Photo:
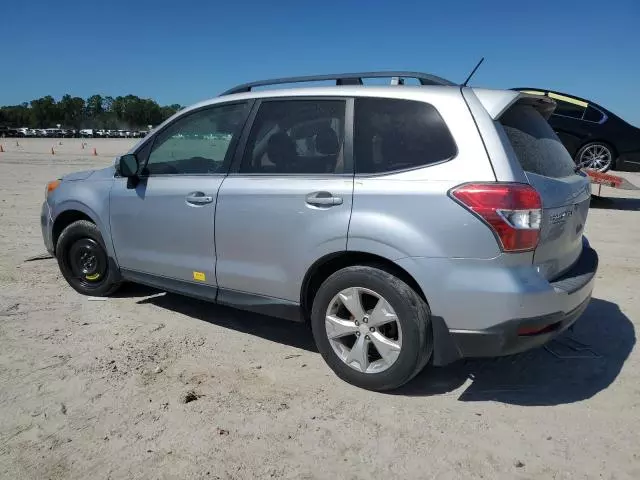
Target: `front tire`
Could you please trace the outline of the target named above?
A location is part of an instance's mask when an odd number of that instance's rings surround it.
[[[60,235],[56,245],[56,255],[61,272],[71,287],[81,294],[93,296],[108,296],[115,292],[120,286],[119,275],[109,258],[100,232],[96,225],[86,220],[79,220],[67,226]]]
[[[316,344],[325,361],[340,378],[356,386],[370,390],[383,391],[397,388],[409,381],[423,369],[432,354],[433,344],[429,309],[425,301],[406,283],[384,270],[367,266],[352,266],[337,271],[324,281],[314,298],[311,317],[312,329]]]

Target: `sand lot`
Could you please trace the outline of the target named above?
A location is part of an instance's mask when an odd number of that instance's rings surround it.
[[[131,285],[107,301],[92,301],[67,286],[54,259],[46,257],[38,223],[45,182],[68,172],[110,165],[114,155],[126,151],[136,140],[90,140],[83,151],[80,139],[18,139],[5,139],[0,157],[0,479],[239,478],[334,478],[640,479],[640,355],[636,346],[636,330],[640,325],[640,192],[618,192],[603,188],[603,195],[627,197],[594,202],[586,232],[600,256],[600,268],[593,302],[574,329],[546,348],[499,360],[465,361],[442,369],[428,368],[406,387],[392,394],[369,393],[342,382],[331,372],[315,349],[310,332],[305,326],[253,315]],[[635,185],[640,185],[639,174],[625,174]],[[196,400],[183,403],[187,392]]]

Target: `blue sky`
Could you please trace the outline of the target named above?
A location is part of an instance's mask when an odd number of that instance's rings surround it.
[[[66,93],[83,97],[96,93],[115,96],[130,94],[153,98],[163,104],[179,103],[185,105],[212,97],[234,84],[271,77],[345,71],[401,69],[430,72],[460,83],[481,56],[487,57],[471,84],[499,88],[537,86],[563,91],[591,99],[640,127],[640,0],[580,1],[475,1],[401,2],[326,0],[321,2],[291,1],[143,1],[31,0],[27,2],[7,1],[2,8],[0,75],[0,105],[15,104],[49,94],[57,98]]]

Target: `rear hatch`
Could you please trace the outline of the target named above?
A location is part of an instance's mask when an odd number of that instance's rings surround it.
[[[570,268],[578,259],[582,251],[582,236],[589,208],[590,196],[590,184],[586,175],[575,172],[575,163],[545,118],[550,112],[547,107],[526,97],[522,97],[507,109],[498,119],[529,182],[540,193],[543,208],[539,243],[534,253],[533,261],[545,278],[552,280]]]

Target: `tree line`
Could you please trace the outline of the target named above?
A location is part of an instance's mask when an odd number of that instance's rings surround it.
[[[93,95],[86,99],[65,94],[58,102],[50,95],[17,105],[0,107],[0,125],[12,128],[45,128],[54,127],[59,123],[63,128],[126,129],[146,129],[148,125],[156,126],[182,108],[179,104],[161,106],[153,100],[140,98],[134,95],[120,96],[115,97],[98,95]]]

